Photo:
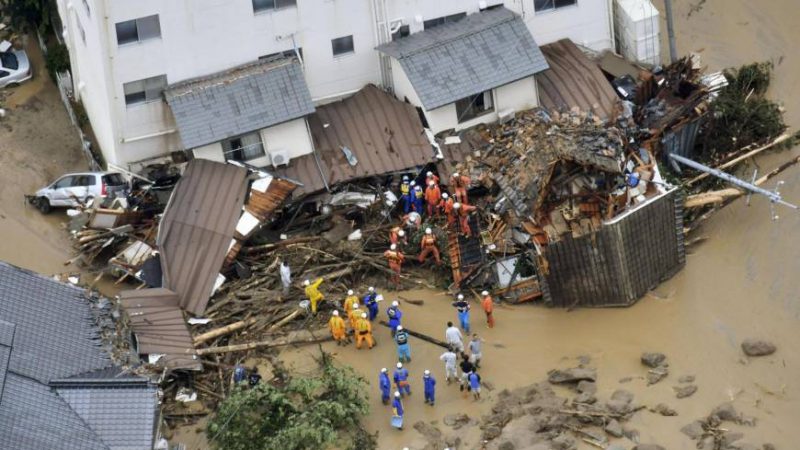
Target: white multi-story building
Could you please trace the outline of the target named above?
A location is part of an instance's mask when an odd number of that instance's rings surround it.
[[[517,14],[538,44],[546,44],[566,37],[583,46],[597,50],[614,47],[610,0],[155,0],[57,0],[71,61],[75,94],[84,106],[106,161],[121,165],[185,150],[213,159],[242,159],[256,165],[268,165],[273,154],[290,159],[314,151],[306,117],[314,111],[314,106],[341,99],[370,84],[383,86],[421,109],[434,132],[467,126],[475,121],[461,121],[465,113],[472,117],[476,106],[494,112],[477,121],[495,120],[507,103],[519,108],[537,105],[536,86],[529,78],[514,80],[498,77],[505,84],[484,91],[488,93],[464,92],[468,111],[450,98],[425,104],[430,95],[420,93],[404,63],[413,46],[392,47],[390,42],[500,5]],[[293,60],[275,60],[281,56],[291,56]]]

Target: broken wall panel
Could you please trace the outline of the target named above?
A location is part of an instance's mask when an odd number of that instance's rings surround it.
[[[548,246],[545,253],[549,266],[542,291],[546,302],[556,307],[593,307],[628,306],[634,303],[649,290],[659,283],[675,274],[685,263],[682,221],[681,197],[676,189],[619,218],[605,224],[599,232],[575,238],[568,234],[560,241]]]

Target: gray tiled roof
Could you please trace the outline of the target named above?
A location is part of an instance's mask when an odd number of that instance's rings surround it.
[[[185,81],[169,86],[165,92],[166,99],[173,112],[184,147],[190,149],[299,118],[314,112],[314,108],[301,66],[294,58],[275,61],[261,61],[241,66],[209,76]]]
[[[0,321],[0,449],[30,450],[51,449],[78,450],[146,450],[152,448],[156,409],[155,387],[145,378],[131,376],[112,366],[110,360],[101,348],[94,316],[82,289],[0,262],[0,317],[7,321]]]
[[[504,8],[472,14],[459,21],[438,26],[380,46],[378,50],[398,60],[425,108],[431,110],[469,96],[531,76],[548,68],[548,64],[526,26],[519,16]]]

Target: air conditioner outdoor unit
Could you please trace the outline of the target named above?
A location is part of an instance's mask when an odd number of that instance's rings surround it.
[[[507,110],[500,111],[498,114],[498,122],[502,124],[508,122],[514,118],[515,114],[515,110],[513,109],[505,109]]]
[[[269,151],[271,163],[273,167],[288,166],[290,159],[287,149],[277,149],[275,150],[271,150]]]

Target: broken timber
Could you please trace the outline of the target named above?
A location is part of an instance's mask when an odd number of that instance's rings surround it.
[[[429,336],[409,329],[405,327],[402,328],[410,335],[446,349],[450,347],[444,342]],[[383,320],[380,320],[379,323],[390,329],[389,323]]]

